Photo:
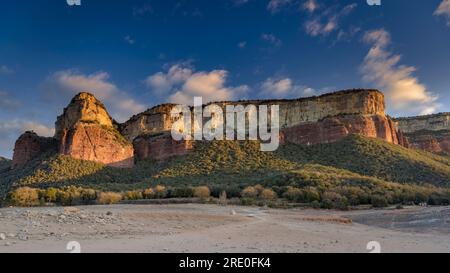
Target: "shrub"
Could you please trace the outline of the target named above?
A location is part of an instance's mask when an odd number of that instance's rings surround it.
[[[43,196],[46,202],[48,202],[53,203],[57,201],[57,199],[58,189],[52,188],[48,188],[43,194]]]
[[[151,188],[149,188],[143,191],[143,198],[147,199],[151,199],[155,198],[155,193],[153,189]]]
[[[335,192],[327,191],[322,196],[322,206],[327,209],[331,209],[334,208],[343,210],[347,210],[348,208],[348,202],[347,198]]]
[[[94,202],[97,198],[97,194],[95,190],[91,189],[83,189],[81,192],[81,198],[84,204],[90,204]]]
[[[371,203],[373,207],[378,208],[383,208],[389,206],[388,201],[384,196],[378,195],[372,195],[371,198]]]
[[[60,205],[65,206],[71,206],[72,204],[72,197],[70,193],[66,191],[60,190],[58,190],[57,195],[57,201]]]
[[[193,196],[194,194],[194,190],[190,187],[177,187],[172,190],[170,194],[172,196],[170,197],[181,198],[189,198]]]
[[[39,195],[38,190],[27,187],[23,187],[17,189],[10,193],[9,199],[12,205],[25,207],[36,206],[40,204],[39,199]]]
[[[302,202],[303,198],[303,191],[300,189],[293,187],[288,187],[287,191],[284,193],[284,197],[290,201],[295,202]]]
[[[246,198],[256,198],[258,195],[258,191],[255,187],[251,186],[247,187],[241,192],[241,197]]]
[[[265,189],[261,192],[260,197],[261,199],[266,200],[273,200],[277,199],[277,194],[271,189]]]
[[[143,199],[143,196],[141,191],[127,191],[122,195],[124,195],[124,199],[129,200],[138,200]]]
[[[118,193],[110,192],[101,192],[98,197],[97,202],[99,204],[104,205],[108,205],[117,203],[121,201],[122,199],[122,195]]]
[[[167,191],[165,186],[159,185],[157,186],[156,186],[154,190],[155,194],[155,198],[160,199],[162,199],[166,197],[167,195]]]
[[[209,188],[205,186],[200,186],[202,187],[198,187],[194,188],[194,196],[198,198],[205,199],[209,197],[210,197],[211,193]]]

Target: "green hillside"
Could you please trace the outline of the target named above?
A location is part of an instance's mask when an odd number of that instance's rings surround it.
[[[343,195],[348,199],[356,199],[355,203],[366,203],[373,195],[386,197],[391,202],[413,200],[422,193],[429,195],[436,194],[450,197],[450,159],[424,152],[407,149],[378,140],[370,139],[359,136],[351,136],[338,143],[308,146],[294,145],[287,145],[272,153],[259,152],[259,142],[238,142],[218,141],[207,143],[197,143],[194,153],[162,163],[148,161],[140,162],[132,169],[124,170],[111,168],[97,163],[77,160],[64,156],[44,155],[19,171],[2,171],[0,181],[3,195],[12,188],[27,186],[36,188],[63,187],[73,185],[108,191],[121,191],[145,188],[161,184],[171,187],[179,187],[207,185],[216,193],[225,190],[232,196],[238,196],[242,189],[249,185],[260,184],[273,189],[280,195],[285,195],[290,187],[316,192],[320,196],[326,193]]]

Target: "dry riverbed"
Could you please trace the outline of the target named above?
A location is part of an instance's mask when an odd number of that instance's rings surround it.
[[[229,253],[244,252],[370,252],[366,249],[368,242],[375,241],[380,243],[382,252],[443,252],[450,253],[450,207],[436,207],[430,208],[416,207],[399,210],[369,210],[345,212],[302,209],[280,210],[257,208],[191,204],[177,205],[136,205],[90,206],[71,208],[8,208],[0,209],[0,252],[47,252],[68,253],[67,244],[72,241],[80,242],[82,252],[221,252]]]

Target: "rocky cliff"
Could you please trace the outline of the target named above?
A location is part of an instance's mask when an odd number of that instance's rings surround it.
[[[116,124],[108,113],[104,105],[91,94],[84,92],[77,95],[65,109],[62,115],[58,117],[55,130],[55,137],[50,141],[28,133],[19,138],[14,155],[14,166],[18,167],[24,164],[43,151],[48,148],[47,142],[57,146],[59,153],[78,159],[95,161],[116,167],[133,167],[135,153],[137,159],[151,158],[158,160],[163,160],[173,156],[182,155],[190,151],[193,146],[191,142],[183,141],[179,142],[173,141],[169,133],[174,121],[169,114],[175,105],[171,104],[160,105],[135,116],[123,124]],[[338,141],[350,134],[358,134],[373,138],[379,138],[391,143],[398,144],[404,144],[402,135],[398,133],[393,122],[385,113],[384,95],[376,90],[347,90],[315,97],[290,100],[261,100],[230,102],[222,102],[216,103],[223,107],[230,105],[280,105],[280,123],[282,143],[304,144],[329,143]]]
[[[329,143],[338,141],[350,134],[360,134],[368,137],[385,139],[388,143],[403,144],[403,140],[396,130],[393,121],[385,115],[385,108],[384,95],[376,90],[347,90],[315,97],[290,100],[258,100],[231,102],[223,102],[215,103],[224,108],[228,105],[280,105],[280,123],[282,143],[306,144]],[[149,157],[154,159],[163,158],[164,150],[169,155],[185,154],[188,143],[179,143],[175,144],[171,142],[153,139],[147,133],[163,133],[170,130],[174,121],[170,117],[170,112],[175,105],[167,104],[149,110],[132,118],[121,126],[121,132],[128,140],[133,141],[136,153],[141,158]],[[177,149],[172,150],[171,145],[177,145]],[[138,137],[142,135],[148,135],[144,138]]]
[[[51,151],[56,151],[58,145],[56,139],[52,138],[47,138],[38,136],[37,134],[29,130],[19,137],[15,144],[13,160],[12,161],[12,168],[14,169],[19,168],[27,163],[36,157],[44,153]]]
[[[33,133],[26,133],[20,137],[16,144],[13,160],[13,167],[16,168],[22,166],[35,157],[49,149],[50,146],[55,147],[60,154],[70,156],[77,159],[93,161],[116,167],[128,168],[134,166],[134,151],[132,146],[117,130],[113,125],[113,121],[103,104],[99,101],[91,94],[84,92],[74,97],[61,116],[58,117],[55,126],[55,137],[49,139],[40,137]]]
[[[450,154],[450,113],[440,113],[440,114],[403,118],[399,118],[395,120],[397,128],[405,134],[409,147],[424,150],[435,153]]]

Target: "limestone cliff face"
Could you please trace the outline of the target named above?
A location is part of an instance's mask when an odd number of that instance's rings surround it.
[[[397,128],[404,133],[406,139],[409,147],[424,150],[435,153],[450,154],[450,113],[439,113],[441,114],[404,118],[399,118],[395,120]]]
[[[63,131],[68,128],[73,128],[78,123],[82,123],[87,124],[91,123],[107,127],[113,127],[113,121],[106,109],[104,105],[99,101],[91,94],[86,92],[82,92],[75,96],[70,103],[67,108],[64,109],[64,114],[58,117],[55,126],[55,138],[59,138],[63,135]]]
[[[37,134],[29,130],[19,137],[15,144],[14,153],[12,164],[12,168],[16,169],[21,167],[38,156],[46,152],[51,151],[56,151],[58,145],[56,139],[52,138],[47,138],[38,136]]]
[[[116,167],[128,168],[134,166],[134,152],[131,143],[124,139],[113,125],[112,119],[101,102],[97,100],[94,96],[88,93],[80,93],[71,102],[64,112],[58,119],[56,123],[56,133],[55,137],[59,140],[59,153],[65,155],[78,159],[94,161]]]
[[[293,100],[256,100],[232,102],[223,102],[215,103],[224,108],[228,105],[241,105],[245,106],[250,104],[257,105],[280,105],[280,128],[286,128],[320,121],[328,117],[343,115],[358,115],[373,116],[371,115],[385,116],[385,108],[384,95],[380,91],[374,90],[346,90],[315,97],[295,99]],[[143,134],[163,132],[170,130],[174,121],[170,117],[170,113],[175,104],[165,104],[151,109],[145,112],[133,117],[128,121],[120,126],[120,131],[129,141],[133,141],[136,137]]]
[[[306,144],[329,143],[338,141],[350,134],[359,134],[369,137],[383,139],[391,143],[404,145],[404,141],[401,134],[398,134],[393,121],[385,113],[384,95],[376,90],[348,90],[315,97],[290,100],[260,100],[216,103],[224,109],[227,105],[241,105],[245,106],[250,104],[257,105],[280,105],[280,124],[282,140],[285,143]],[[121,126],[121,133],[130,140],[134,140],[135,151],[139,158],[162,158],[184,153],[190,149],[184,149],[185,143],[173,143],[166,139],[151,139],[153,137],[139,138],[140,135],[166,132],[170,130],[174,121],[170,117],[170,112],[175,105],[163,105],[152,109],[134,117]],[[173,146],[178,147],[173,150]]]
[[[137,137],[144,134],[149,134],[172,130],[171,129],[173,122],[170,116],[171,111],[175,105],[173,104],[164,104],[159,106],[154,107],[144,112],[134,116],[131,119],[124,123],[119,125],[119,129],[121,133],[127,140],[131,142]]]

